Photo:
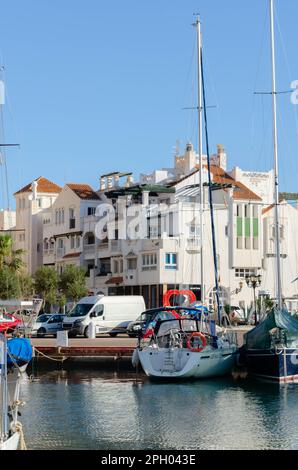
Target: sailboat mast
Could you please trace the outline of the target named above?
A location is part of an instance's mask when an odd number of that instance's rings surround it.
[[[274,0],[269,0],[270,8],[270,21],[271,51],[272,73],[272,97],[273,119],[273,129],[274,151],[274,200],[275,212],[274,210],[275,219],[274,223],[275,229],[275,244],[276,266],[276,282],[277,304],[278,308],[282,309],[282,297],[281,276],[280,253],[280,236],[279,213],[279,177],[278,154],[278,145],[277,122],[277,102],[276,98],[277,94],[276,87],[276,73],[275,50],[275,41],[274,18]]]
[[[203,109],[202,104],[202,74],[201,65],[202,47],[201,24],[199,15],[196,22],[197,38],[197,50],[198,72],[198,150],[200,170],[199,173],[199,178],[200,194],[199,198],[200,212],[200,260],[201,282],[201,302],[203,306],[205,303],[205,296],[204,273],[204,253],[203,249],[204,231],[204,199],[203,176],[203,154],[202,131],[202,113]]]

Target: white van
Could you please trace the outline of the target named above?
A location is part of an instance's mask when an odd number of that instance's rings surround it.
[[[127,325],[132,321],[136,320],[146,309],[143,296],[107,296],[99,295],[97,296],[91,296],[82,298],[73,308],[64,319],[63,324],[63,329],[69,330],[69,336],[83,335],[88,338],[88,327],[91,321],[94,325],[96,333],[108,333],[113,337],[120,333],[126,333]]]

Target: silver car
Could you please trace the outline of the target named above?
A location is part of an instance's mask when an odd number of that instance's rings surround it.
[[[31,332],[31,335],[35,336],[42,337],[46,335],[52,335],[56,336],[57,332],[63,329],[62,327],[63,319],[65,315],[55,313],[57,314],[44,314],[38,317],[33,325]]]

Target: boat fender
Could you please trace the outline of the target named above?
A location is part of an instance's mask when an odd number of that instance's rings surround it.
[[[135,369],[138,365],[140,361],[139,356],[138,349],[136,348],[133,353],[132,358],[132,364]]]
[[[194,332],[188,337],[187,342],[187,348],[191,350],[193,352],[202,352],[205,348],[207,344],[207,342],[206,338],[204,334],[200,332]],[[200,340],[200,345],[196,347],[193,346],[193,338],[199,338]]]

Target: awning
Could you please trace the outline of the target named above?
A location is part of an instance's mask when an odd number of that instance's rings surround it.
[[[107,284],[119,284],[123,283],[123,277],[119,277],[121,276],[117,277],[111,277],[104,283]]]

